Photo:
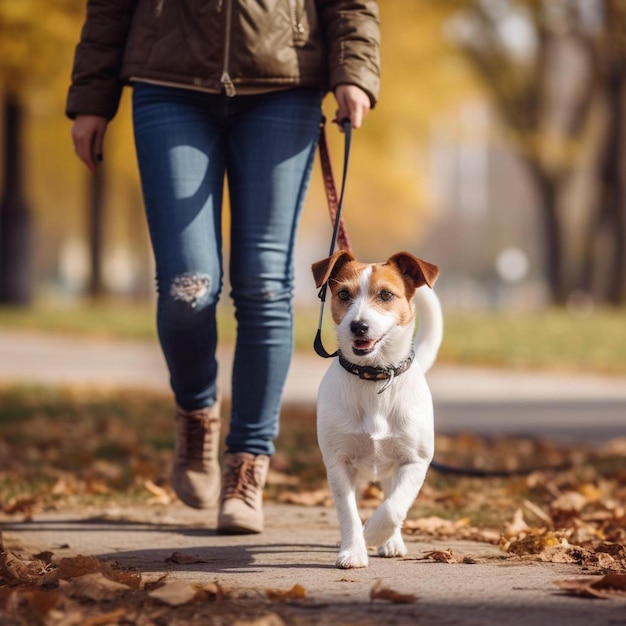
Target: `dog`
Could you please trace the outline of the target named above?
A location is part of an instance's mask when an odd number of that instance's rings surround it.
[[[335,565],[340,568],[359,568],[368,566],[368,547],[376,547],[379,557],[396,557],[408,554],[400,532],[406,516],[422,486],[434,452],[433,402],[424,376],[435,361],[443,336],[443,318],[440,303],[432,288],[439,274],[439,268],[406,252],[398,252],[383,263],[368,264],[357,261],[350,251],[342,250],[313,264],[312,271],[317,288],[327,284],[331,294],[332,317],[335,324],[339,351],[320,383],[317,404],[317,436],[340,525],[341,541]],[[363,527],[357,507],[356,489],[359,480],[380,482],[386,497]],[[416,311],[419,318],[418,332],[414,341]]]

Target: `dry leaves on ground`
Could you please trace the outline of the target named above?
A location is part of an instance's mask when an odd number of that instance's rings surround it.
[[[578,564],[587,572],[597,574],[626,573],[626,439],[617,439],[606,444],[602,450],[560,449],[548,445],[549,457],[557,465],[551,470],[534,471],[522,476],[471,478],[457,477],[446,482],[428,481],[404,527],[408,534],[446,539],[470,539],[496,544],[507,554],[518,559]],[[502,441],[491,444],[500,453],[507,449],[512,457],[517,452],[511,439],[506,447]],[[414,516],[419,510],[440,507],[447,515]],[[528,454],[532,447],[530,441],[521,441]],[[561,469],[569,455],[568,469]],[[497,518],[498,512],[504,512],[508,517]],[[486,454],[487,448],[483,447],[478,456]],[[536,449],[547,445],[537,442]],[[457,515],[451,515],[456,507]]]
[[[605,599],[619,596],[626,598],[626,575],[614,574],[608,574],[603,576],[586,577],[572,580],[560,580],[554,581],[555,585],[567,593],[579,596]]]
[[[49,626],[88,626],[126,624],[152,625],[156,624],[215,623],[207,617],[221,615],[224,619],[220,623],[232,623],[241,626],[281,626],[286,623],[275,611],[268,611],[267,607],[307,598],[306,590],[299,584],[285,590],[268,589],[266,593],[268,600],[264,603],[257,597],[248,598],[249,591],[227,589],[217,580],[201,584],[178,580],[168,575],[152,580],[142,576],[138,570],[120,567],[116,562],[81,556],[63,558],[57,561],[52,553],[46,553],[45,558],[26,558],[13,552],[1,551],[0,556],[0,623],[15,624],[45,624]],[[178,555],[174,562],[180,562]]]
[[[417,601],[417,595],[409,593],[401,593],[390,588],[384,587],[381,580],[377,580],[370,590],[370,601],[380,600],[387,601],[392,603],[401,604],[413,603]]]
[[[273,601],[285,601],[297,599],[303,599],[307,597],[306,590],[301,585],[296,584],[289,589],[284,590],[280,589],[266,589],[265,592],[268,598]]]
[[[622,595],[621,588],[607,590],[606,583],[626,574],[626,439],[617,439],[597,449],[573,448],[520,437],[481,438],[473,435],[437,438],[437,459],[455,466],[486,470],[511,470],[512,476],[452,477],[431,470],[403,531],[414,538],[467,539],[499,545],[503,554],[512,559],[579,564],[583,572],[600,576],[578,585],[576,593]],[[173,447],[172,414],[169,398],[157,394],[65,388],[57,389],[0,389],[0,419],[3,435],[0,445],[0,511],[6,516],[27,520],[39,512],[93,503],[123,505],[129,501],[164,507],[175,499],[168,477]],[[88,592],[111,599],[100,603],[123,602],[127,608],[150,606],[152,611],[170,611],[176,602],[178,612],[210,604],[213,608],[234,602],[238,594],[221,593],[217,587],[170,586],[171,580],[145,581],[139,572],[84,557],[58,561],[49,553],[26,559],[0,549],[0,610],[7,614],[46,614],[50,624],[77,624],[117,623],[117,606],[97,613]],[[316,439],[314,407],[284,406],[267,498],[300,505],[333,507]],[[240,619],[245,623],[269,624],[290,602],[280,602],[281,594],[288,600],[298,600],[298,589],[272,590],[271,610]],[[364,517],[384,496],[377,485],[370,485],[359,495]],[[429,551],[423,559],[452,564],[472,562],[451,550]],[[371,599],[401,602],[404,595],[375,584]],[[170,564],[198,563],[194,555],[172,554]],[[80,585],[89,580],[89,592]]]

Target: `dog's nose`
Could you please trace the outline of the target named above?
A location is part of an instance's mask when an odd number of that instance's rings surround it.
[[[352,334],[356,336],[363,336],[367,334],[369,327],[365,322],[359,320],[351,321],[350,328]]]

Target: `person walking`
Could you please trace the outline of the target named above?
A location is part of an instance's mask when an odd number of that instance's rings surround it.
[[[217,529],[220,533],[255,533],[263,531],[262,495],[278,429],[281,396],[293,350],[293,258],[297,228],[309,181],[322,118],[322,99],[331,90],[337,102],[335,122],[348,118],[357,129],[378,98],[380,72],[378,4],[373,0],[88,0],[86,17],[76,50],[66,106],[75,152],[93,174],[104,157],[103,146],[107,125],[116,114],[123,86],[131,84],[134,137],[146,214],[156,268],[158,338],[168,367],[175,404],[175,444],[172,483],[179,498],[188,506],[207,509],[219,503]],[[222,199],[225,179],[230,201],[230,251],[228,274],[237,325],[232,378],[230,426],[221,471],[218,458],[221,424],[217,353],[216,307],[222,290],[225,270],[222,249]]]

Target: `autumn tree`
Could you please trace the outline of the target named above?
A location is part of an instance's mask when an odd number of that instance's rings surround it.
[[[84,3],[79,0],[10,0],[0,4],[0,107],[2,111],[2,150],[3,164],[2,193],[0,201],[0,303],[27,305],[33,297],[32,267],[33,253],[32,213],[28,202],[24,151],[25,141],[24,137],[29,98],[39,89],[46,86],[61,72],[67,72],[66,66],[58,61],[65,58],[69,39],[75,37],[78,20],[84,9]]]
[[[593,50],[598,80],[598,93],[604,112],[604,123],[601,129],[601,147],[596,170],[598,193],[596,205],[592,208],[585,234],[580,282],[580,288],[612,304],[624,303],[626,283],[626,190],[624,178],[626,171],[624,112],[624,102],[626,79],[626,3],[622,0],[607,0],[604,7],[603,28],[594,42]]]
[[[622,182],[623,104],[624,2],[617,0],[581,3],[568,0],[549,2],[542,0],[508,0],[495,3],[475,0],[454,18],[453,35],[487,88],[514,147],[534,184],[538,196],[544,252],[544,272],[553,303],[563,304],[573,290],[591,292],[599,300],[617,303],[624,297],[624,192]],[[603,131],[597,174],[600,195],[597,206],[588,206],[583,235],[584,252],[568,250],[566,233],[568,208],[564,195],[575,174],[579,173],[584,152],[592,148],[589,129],[600,107],[603,111],[601,127]]]

